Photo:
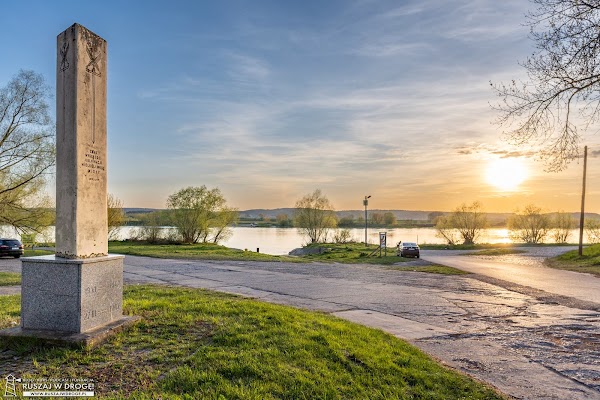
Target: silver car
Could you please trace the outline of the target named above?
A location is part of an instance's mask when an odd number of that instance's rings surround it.
[[[413,257],[420,258],[420,248],[417,243],[411,242],[404,242],[399,246],[398,250],[398,254],[396,255],[403,257]]]

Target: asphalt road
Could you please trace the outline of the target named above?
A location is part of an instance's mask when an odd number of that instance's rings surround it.
[[[409,341],[445,363],[489,383],[515,398],[530,399],[600,399],[600,304],[585,296],[580,299],[561,294],[555,296],[536,287],[524,285],[532,282],[524,280],[530,269],[540,268],[538,255],[519,255],[512,261],[502,260],[512,272],[499,279],[481,272],[501,269],[494,260],[476,260],[461,256],[438,255],[424,252],[423,257],[438,261],[441,256],[448,263],[463,259],[479,272],[465,276],[446,276],[388,269],[377,266],[360,265],[164,260],[126,256],[124,279],[128,284],[151,283],[203,288],[244,295],[271,302],[324,311],[343,318],[381,329]],[[20,270],[19,261],[1,259],[0,270]],[[538,277],[562,271],[550,270],[539,273]],[[522,267],[535,261],[537,266]],[[521,283],[509,282],[512,276]],[[566,281],[563,286],[576,287]]]
[[[554,294],[578,299],[582,301],[592,302],[600,304],[600,279],[590,274],[559,270],[545,267],[542,263],[546,257],[551,257],[576,248],[574,247],[522,247],[528,253],[499,256],[486,256],[460,255],[464,252],[458,252],[441,250],[437,251],[422,251],[422,258],[428,261],[458,268],[462,270],[491,277]]]

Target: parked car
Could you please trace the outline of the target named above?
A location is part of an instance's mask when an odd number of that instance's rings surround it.
[[[417,243],[411,242],[403,242],[399,247],[398,254],[396,254],[402,257],[413,257],[420,258],[420,248]]]
[[[24,247],[20,241],[16,239],[6,239],[2,238],[0,241],[0,256],[12,256],[15,258],[21,257],[24,253]]]

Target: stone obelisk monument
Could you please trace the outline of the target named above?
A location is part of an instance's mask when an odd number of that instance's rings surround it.
[[[109,333],[136,320],[136,317],[122,317],[123,256],[108,254],[107,221],[107,140],[106,108],[107,90],[107,41],[80,25],[75,24],[57,36],[56,158],[56,255],[24,258],[22,264],[22,302],[20,335],[43,337],[92,344]]]
[[[83,259],[106,256],[108,252],[107,227],[107,177],[106,164],[107,136],[106,113],[107,85],[107,45],[106,41],[80,25],[75,24],[59,35],[57,39],[58,52],[57,56],[56,107],[57,148],[56,169],[56,256],[72,259]]]

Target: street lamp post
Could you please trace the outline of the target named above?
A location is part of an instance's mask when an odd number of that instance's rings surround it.
[[[367,238],[368,220],[367,210],[368,204],[368,199],[372,197],[370,195],[365,197],[363,201],[363,204],[365,208],[365,246],[368,246]]]

